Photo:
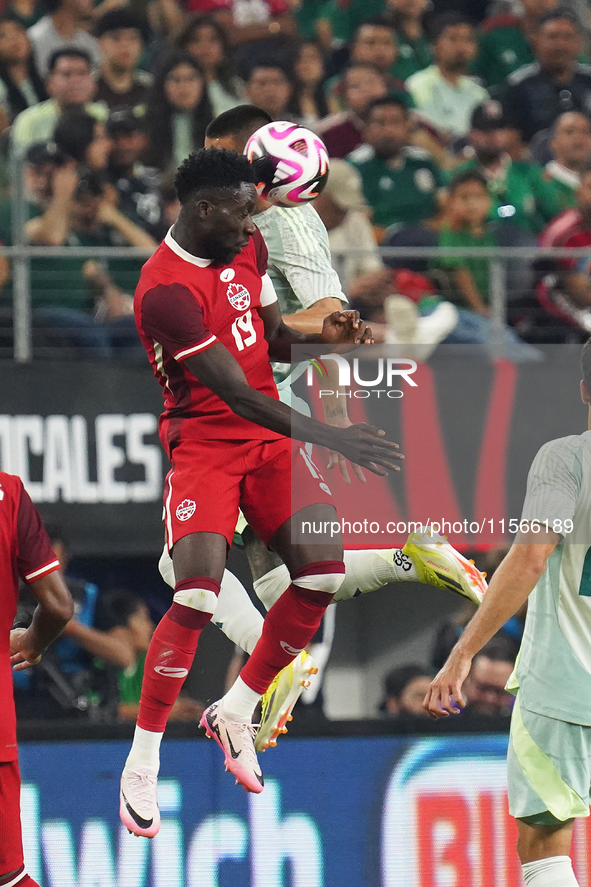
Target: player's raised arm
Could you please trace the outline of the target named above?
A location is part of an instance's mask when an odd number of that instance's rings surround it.
[[[384,477],[389,470],[400,470],[397,461],[403,458],[396,443],[386,440],[383,432],[366,425],[354,425],[344,429],[329,426],[293,411],[290,407],[250,386],[239,364],[221,343],[217,342],[208,348],[185,359],[185,365],[199,381],[226,403],[239,416],[285,436],[314,443],[340,452],[350,461],[361,465]]]

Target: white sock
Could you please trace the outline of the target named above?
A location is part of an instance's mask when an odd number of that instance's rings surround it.
[[[261,695],[248,687],[239,676],[229,690],[220,701],[220,707],[223,715],[231,719],[239,721],[250,721],[253,713]]]
[[[152,770],[157,774],[159,770],[160,762],[159,754],[160,746],[164,733],[159,733],[145,730],[136,725],[132,747],[126,761],[125,768],[134,770],[143,769],[148,769]]]
[[[253,585],[255,592],[267,611],[268,611],[287,589],[291,583],[291,578],[288,569],[283,563],[276,567],[265,574],[259,579],[254,581]]]
[[[527,887],[579,887],[572,868],[572,862],[569,856],[554,856],[522,864],[523,877]]]
[[[344,552],[345,578],[335,596],[334,601],[347,600],[352,598],[361,593],[367,593],[378,589],[391,582],[418,580],[418,576],[412,560],[399,549],[386,549],[382,550],[350,550]]]
[[[223,575],[216,608],[212,617],[212,622],[223,631],[228,638],[250,656],[262,633],[263,623],[263,617],[255,607],[242,583],[229,571],[225,570]]]

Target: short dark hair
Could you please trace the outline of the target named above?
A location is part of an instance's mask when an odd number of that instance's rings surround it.
[[[147,606],[146,602],[138,595],[130,591],[123,589],[118,589],[107,592],[100,597],[100,609],[101,621],[105,623],[103,630],[108,630],[117,626],[125,627],[129,624],[129,619],[143,606]]]
[[[374,99],[370,102],[365,111],[363,116],[366,123],[368,122],[372,112],[377,108],[394,106],[397,107],[403,111],[405,117],[409,117],[409,108],[402,97],[394,95],[387,95],[382,97]]]
[[[124,7],[122,8],[115,8],[108,11],[99,18],[95,26],[94,31],[95,36],[99,38],[105,34],[120,30],[133,29],[137,31],[143,39],[144,35],[144,28],[141,21],[132,11]]]
[[[391,31],[395,36],[396,30],[393,24],[388,20],[379,16],[375,16],[364,20],[355,27],[351,40],[351,44],[354,44],[357,39],[361,29],[367,26],[385,28]]]
[[[451,195],[457,188],[465,184],[473,182],[481,185],[488,192],[488,184],[486,179],[482,172],[477,169],[468,169],[457,173],[451,180],[448,185],[448,190]]]
[[[347,75],[350,71],[361,69],[370,70],[384,80],[386,84],[386,78],[384,74],[377,66],[370,62],[353,62],[347,66],[342,73],[343,86]]]
[[[253,105],[243,104],[228,110],[222,113],[208,124],[205,134],[208,139],[217,139],[231,136],[245,143],[254,132],[262,126],[272,122],[273,118],[265,110]]]
[[[399,699],[405,689],[410,682],[418,677],[430,677],[429,670],[421,665],[415,664],[406,664],[394,669],[388,673],[385,679],[385,686],[386,696]]]
[[[64,57],[69,58],[78,58],[87,63],[88,66],[92,71],[93,63],[89,53],[82,49],[72,46],[67,46],[56,49],[49,57],[47,68],[48,74],[52,74],[59,60]]]
[[[467,25],[474,28],[474,24],[470,18],[458,12],[449,11],[441,14],[435,17],[432,21],[429,30],[429,35],[432,42],[436,42],[447,28],[463,25]]]
[[[499,662],[507,662],[514,663],[516,655],[516,647],[515,642],[508,637],[499,633],[489,640],[474,657],[474,660],[481,656],[485,657],[492,661]]]
[[[253,168],[247,159],[233,151],[211,148],[198,150],[185,159],[178,169],[174,181],[175,189],[179,200],[182,206],[198,191],[209,191],[221,189],[238,189],[242,183],[254,183],[255,179]]]
[[[279,69],[288,82],[290,79],[288,68],[282,61],[272,58],[264,60],[265,59],[258,60],[250,66],[247,75],[247,81],[250,80],[254,72],[260,69]]]
[[[580,363],[583,379],[584,382],[589,392],[591,392],[591,338],[589,338],[583,347],[580,358]]]
[[[58,149],[71,158],[79,162],[83,162],[88,148],[93,141],[97,119],[80,108],[71,108],[64,111],[55,128],[53,139]]]
[[[568,21],[577,29],[581,28],[582,24],[579,18],[570,8],[563,6],[559,6],[544,13],[537,21],[537,30],[539,30],[548,22],[556,20],[564,20]]]

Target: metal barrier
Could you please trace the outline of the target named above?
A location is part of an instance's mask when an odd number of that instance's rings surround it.
[[[23,211],[13,214],[14,246],[1,248],[0,253],[12,262],[13,298],[14,359],[19,362],[29,362],[32,358],[32,316],[31,261],[35,259],[93,259],[101,261],[124,259],[146,260],[152,252],[143,248],[125,247],[103,247],[97,248],[73,246],[61,247],[31,246],[22,242],[24,227]],[[500,341],[506,322],[507,300],[507,263],[511,261],[530,262],[544,258],[551,259],[567,258],[588,259],[591,263],[591,249],[571,249],[559,248],[545,249],[531,247],[484,247],[460,248],[416,247],[381,247],[379,251],[383,259],[410,260],[422,259],[432,261],[444,256],[449,257],[484,259],[489,260],[489,287],[493,344]],[[345,258],[367,253],[353,248],[345,253],[333,253],[333,263],[336,270],[342,269]]]

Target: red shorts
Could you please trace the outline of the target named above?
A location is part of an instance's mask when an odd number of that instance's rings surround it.
[[[169,551],[181,537],[198,532],[209,532],[224,535],[230,547],[240,508],[249,524],[261,540],[267,544],[277,529],[300,509],[318,503],[332,504],[332,495],[320,471],[307,454],[304,444],[285,438],[271,441],[236,440],[206,441],[185,439],[172,452],[172,467],[164,483],[164,515],[166,540]]]
[[[20,812],[20,777],[18,760],[7,762],[0,762],[0,878],[4,875],[18,870],[24,864]]]

